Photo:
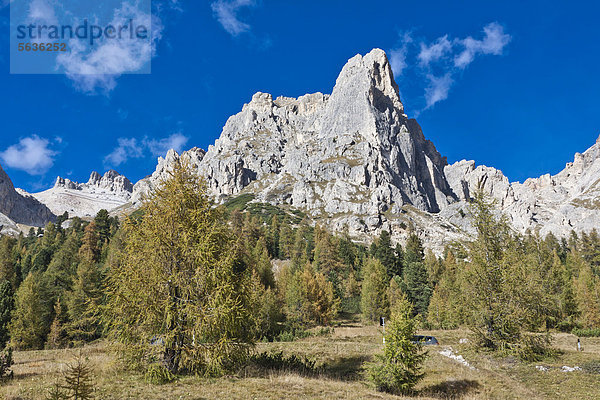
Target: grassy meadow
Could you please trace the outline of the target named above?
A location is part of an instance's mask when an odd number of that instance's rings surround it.
[[[354,321],[345,320],[328,335],[310,337],[289,342],[261,343],[256,345],[255,352],[285,352],[314,360],[318,369],[317,373],[301,374],[291,371],[262,369],[247,367],[233,375],[214,379],[184,376],[169,384],[155,385],[147,383],[142,376],[122,369],[105,341],[85,346],[81,351],[93,369],[93,376],[97,399],[163,399],[167,400],[194,399],[390,399],[399,397],[377,392],[365,381],[363,365],[382,349],[380,327],[366,326]],[[468,332],[461,330],[444,331],[423,331],[424,334],[437,336],[441,346],[428,346],[429,356],[425,365],[425,378],[417,387],[414,399],[600,399],[600,375],[582,371],[561,372],[563,366],[580,366],[600,359],[600,338],[582,338],[583,352],[576,352],[576,337],[568,334],[555,334],[553,347],[559,351],[557,356],[537,363],[522,363],[512,358],[499,358],[476,352],[467,344],[461,344],[459,339],[468,337]],[[5,382],[0,388],[0,398],[7,400],[36,400],[45,398],[49,388],[60,378],[67,365],[77,357],[79,349],[14,352],[14,379]],[[449,347],[458,355],[463,355],[473,369],[439,353]],[[547,371],[539,371],[535,366],[545,366]]]

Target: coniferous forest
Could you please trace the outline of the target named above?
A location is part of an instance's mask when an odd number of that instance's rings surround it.
[[[565,332],[587,337],[600,335],[600,238],[596,231],[562,238],[515,234],[487,198],[478,193],[469,210],[478,234],[473,241],[448,245],[440,256],[423,247],[417,231],[412,231],[405,245],[392,244],[390,233],[384,230],[371,244],[358,243],[343,232],[332,233],[307,219],[303,214],[237,198],[217,207],[209,200],[202,181],[180,164],[167,182],[147,199],[144,206],[132,215],[118,219],[101,210],[90,222],[64,215],[56,222],[16,238],[5,236],[0,239],[0,345],[12,351],[77,348],[90,343],[109,342],[127,368],[166,382],[185,375],[221,376],[258,357],[252,350],[256,343],[291,341],[313,335],[315,326],[326,336],[344,319],[355,319],[368,326],[391,317],[390,339],[385,350],[394,361],[382,359],[369,369],[373,382],[388,382],[396,376],[400,386],[377,386],[384,391],[407,393],[422,377],[420,366],[424,359],[421,346],[412,345],[410,339],[417,330],[469,329],[475,349],[502,357],[511,356],[525,362],[540,361],[553,356],[552,333]],[[398,375],[398,358],[412,356],[404,361],[415,373]],[[276,356],[262,354],[264,364],[277,363]],[[279,363],[290,362],[280,355]]]

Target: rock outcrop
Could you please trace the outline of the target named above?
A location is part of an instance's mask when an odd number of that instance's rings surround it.
[[[15,223],[31,226],[35,226],[42,227],[49,222],[54,220],[55,216],[50,209],[30,195],[22,191],[20,192],[15,188],[11,180],[0,165],[0,212],[4,218],[0,218],[0,224],[4,227],[9,227],[14,230]]]
[[[102,209],[112,210],[126,204],[130,201],[133,190],[133,184],[124,176],[111,169],[103,175],[92,172],[87,183],[78,183],[64,178],[58,177],[53,188],[43,192],[32,194],[36,199],[45,204],[57,215],[62,215],[65,211],[72,217],[93,217]]]
[[[557,236],[567,236],[573,229],[577,232],[589,231],[600,226],[600,138],[583,154],[577,153],[573,162],[567,163],[565,169],[553,176],[547,174],[540,177],[527,179],[524,183],[511,183],[499,170],[483,166],[476,167],[473,161],[461,161],[445,167],[445,173],[450,185],[461,200],[468,200],[480,184],[486,193],[495,199],[500,209],[509,219],[512,225],[517,231],[524,232],[528,230],[537,231],[543,236],[551,232]]]
[[[139,206],[144,199],[149,194],[168,178],[173,170],[176,161],[182,158],[189,166],[193,168],[199,173],[198,168],[205,154],[204,150],[195,147],[183,153],[181,156],[172,149],[167,152],[165,158],[159,156],[156,168],[152,175],[141,180],[134,185],[131,200],[134,206]]]

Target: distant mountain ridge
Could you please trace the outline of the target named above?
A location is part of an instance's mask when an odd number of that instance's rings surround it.
[[[274,99],[270,94],[257,92],[239,113],[229,118],[219,138],[207,151],[197,148],[179,154],[172,150],[159,159],[154,174],[134,184],[113,170],[102,176],[94,172],[85,185],[58,177],[54,188],[32,195],[56,214],[68,211],[70,215],[91,216],[101,208],[112,210],[135,209],[154,188],[167,178],[176,160],[183,158],[206,180],[211,194],[217,202],[245,193],[253,193],[255,201],[304,210],[313,219],[335,231],[347,230],[350,235],[367,240],[385,229],[390,231],[394,240],[403,241],[411,226],[415,227],[427,245],[437,249],[454,240],[467,238],[473,231],[467,214],[468,202],[479,185],[495,200],[518,232],[529,230],[565,236],[572,230],[589,231],[600,224],[600,145],[598,141],[556,175],[529,179],[523,183],[511,183],[500,170],[464,160],[449,165],[423,133],[416,120],[407,117],[386,54],[381,50],[375,49],[368,54],[351,58],[343,68],[330,95],[319,93],[309,94],[298,98],[280,97]]]
[[[510,183],[501,171],[489,167],[481,166],[476,167],[473,161],[461,161],[446,167],[445,172],[452,187],[462,200],[466,200],[475,189],[479,182],[487,194],[496,199],[498,207],[508,216],[514,228],[522,232],[528,229],[533,231],[538,230],[542,236],[551,232],[558,236],[567,236],[571,230],[579,231],[589,231],[600,226],[600,136],[593,145],[583,153],[576,153],[573,162],[569,162],[562,171],[553,176],[546,174],[536,178],[530,178],[522,183]]]
[[[103,175],[93,171],[87,183],[78,183],[64,178],[58,177],[53,188],[31,195],[46,205],[56,215],[61,215],[67,211],[71,217],[91,217],[96,215],[99,210],[104,209],[110,210],[125,205],[130,201],[133,190],[133,184],[124,176],[111,169]]]

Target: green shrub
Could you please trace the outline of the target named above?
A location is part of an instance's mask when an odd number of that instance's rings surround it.
[[[250,363],[261,369],[296,372],[302,374],[310,374],[315,373],[318,371],[315,365],[315,361],[305,357],[301,358],[295,355],[285,356],[283,352],[273,353],[264,352],[252,356],[249,358]]]
[[[575,328],[572,330],[572,334],[573,334],[580,337],[600,337],[600,328],[593,328],[587,329]]]
[[[326,327],[321,327],[318,331],[314,332],[314,336],[318,336],[321,337],[325,336],[329,336],[334,332],[334,328]]]
[[[514,349],[513,353],[522,360],[528,362],[540,361],[545,358],[554,356],[556,353],[550,348],[551,340],[551,336],[548,334],[544,335],[523,335],[518,345]]]
[[[600,374],[600,360],[595,360],[593,361],[586,362],[580,365],[583,371],[589,374]]]
[[[0,356],[0,379],[13,379],[13,372],[10,367],[14,364],[12,353],[12,350],[9,346]]]
[[[66,394],[65,393],[60,382],[60,381],[57,380],[53,386],[49,389],[47,394],[45,400],[67,400]]]
[[[242,211],[246,209],[247,206],[250,201],[254,200],[255,196],[252,194],[243,194],[236,197],[230,199],[224,204],[228,211],[238,210]]]
[[[149,366],[145,374],[145,378],[146,382],[157,385],[160,385],[172,382],[176,379],[176,376],[172,373],[163,365],[159,363],[154,363]]]
[[[275,337],[274,341],[281,342],[291,342],[300,339],[306,338],[311,336],[311,333],[309,331],[301,329],[290,329],[280,333],[279,335]]]

